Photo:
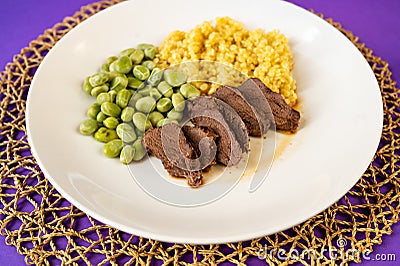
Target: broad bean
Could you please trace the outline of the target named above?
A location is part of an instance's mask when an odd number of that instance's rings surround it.
[[[105,114],[109,116],[118,117],[121,113],[121,109],[117,104],[109,102],[106,102],[101,105],[101,111]]]
[[[132,63],[132,64],[137,65],[141,63],[144,57],[144,52],[141,50],[137,50],[133,52],[129,57]]]
[[[100,111],[100,109],[101,109],[99,104],[95,103],[94,103],[88,108],[87,112],[87,116],[90,118],[95,120],[97,116],[97,115]]]
[[[126,88],[128,84],[128,80],[125,75],[119,75],[117,76],[116,76],[112,79],[110,87],[111,90],[115,90],[117,92],[121,90],[126,89]]]
[[[157,111],[154,111],[150,113],[148,117],[153,126],[156,127],[158,122],[163,119],[164,119],[164,115]]]
[[[125,145],[122,149],[120,155],[120,160],[123,164],[127,164],[131,163],[134,157],[135,153],[135,148],[133,146],[129,145]]]
[[[108,82],[109,81],[109,77],[108,73],[97,73],[89,77],[89,82],[92,87],[96,87],[104,84]]]
[[[150,85],[155,86],[157,86],[160,82],[163,76],[164,71],[156,67],[153,69],[152,69],[151,73],[147,81]]]
[[[137,50],[134,48],[128,48],[124,50],[119,53],[120,58],[121,57],[124,56],[128,56],[128,57],[135,51]]]
[[[133,69],[133,73],[134,77],[138,79],[143,81],[149,78],[150,74],[150,73],[149,69],[141,65],[136,65]]]
[[[183,96],[179,93],[176,93],[172,95],[172,102],[173,106],[176,111],[181,112],[185,109],[185,100]]]
[[[180,92],[184,97],[188,99],[199,96],[200,94],[200,90],[197,89],[197,88],[190,84],[185,84],[180,87]]]
[[[115,64],[114,69],[115,67],[116,72],[125,74],[129,73],[132,69],[133,66],[132,63],[131,59],[127,56],[123,56],[114,62]]]
[[[91,90],[91,94],[93,97],[97,97],[100,93],[107,92],[109,91],[109,88],[107,84],[103,84],[103,85],[95,87]]]
[[[145,131],[151,127],[151,123],[150,120],[148,120],[146,115],[140,112],[136,112],[133,116],[132,120],[134,124],[137,129],[144,132]]]
[[[108,116],[104,114],[104,113],[100,111],[97,115],[96,118],[97,122],[102,123],[107,117]]]
[[[180,86],[186,82],[187,78],[186,74],[182,72],[172,71],[174,70],[168,69],[164,71],[164,79],[167,83],[173,87],[177,87]]]
[[[145,96],[147,97],[140,98],[136,103],[135,106],[136,110],[137,110],[144,113],[149,113],[155,109],[156,105],[156,101],[153,97],[149,96]]]
[[[128,82],[127,86],[133,89],[142,89],[145,85],[146,84],[142,81],[136,78],[132,77],[128,77]]]
[[[172,107],[172,103],[170,99],[168,98],[161,98],[157,103],[157,110],[160,112],[165,113],[163,112],[168,112]]]
[[[166,97],[169,98],[173,95],[173,90],[171,86],[165,81],[161,81],[158,85],[157,88],[160,92],[162,94]]]
[[[121,151],[123,147],[123,143],[122,140],[118,139],[115,139],[108,142],[103,146],[102,151],[104,155],[110,158],[114,158],[119,156]]]
[[[132,121],[133,115],[135,112],[134,108],[129,106],[128,106],[124,108],[121,113],[121,120],[124,122],[128,122]]]
[[[126,89],[123,89],[117,93],[116,100],[116,104],[120,106],[121,108],[125,108],[128,104],[131,97],[132,96],[131,91],[130,91]]]
[[[117,139],[118,139],[118,136],[115,130],[106,128],[107,127],[101,127],[95,132],[94,137],[97,141],[106,143],[112,140]]]
[[[161,97],[162,99],[162,94],[157,90],[159,89],[153,88],[149,91],[151,92],[149,93],[151,97],[152,97],[156,100],[160,99]]]
[[[154,62],[150,60],[148,60],[143,62],[142,63],[141,65],[146,67],[147,68],[151,71],[158,65]]]
[[[113,117],[108,117],[103,121],[103,125],[110,129],[116,129],[119,124],[119,122],[117,118]]]
[[[122,141],[126,143],[130,143],[134,141],[137,137],[134,128],[130,125],[126,123],[121,123],[116,127],[116,131],[118,136]]]
[[[149,47],[145,49],[144,52],[146,58],[150,59],[154,59],[155,55],[156,55],[157,51],[155,47]]]
[[[112,99],[110,94],[105,92],[102,92],[104,93],[100,93],[97,97],[96,100],[99,105],[100,105],[105,102],[111,102]]]
[[[173,120],[169,118],[166,118],[161,120],[157,123],[157,127],[162,127],[164,125],[172,123],[179,124],[176,120]]]
[[[89,81],[90,77],[89,76],[85,78],[82,88],[83,88],[83,91],[90,95],[91,95],[91,91],[93,88],[93,87],[90,83]]]
[[[79,130],[80,128],[80,133],[84,135],[92,135],[98,128],[98,123],[96,120],[92,119],[85,119],[80,125]]]
[[[147,152],[146,148],[143,146],[142,142],[142,138],[138,138],[132,145],[132,146],[135,150],[135,155],[134,153],[133,160],[135,161],[139,161],[143,159],[146,156]]]
[[[173,120],[179,121],[178,122],[182,120],[183,115],[182,112],[179,112],[174,109],[170,111],[169,111],[167,115],[167,117]]]

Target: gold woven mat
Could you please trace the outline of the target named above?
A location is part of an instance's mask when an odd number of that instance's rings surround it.
[[[26,137],[25,118],[26,96],[35,70],[45,55],[63,35],[86,18],[118,2],[118,0],[100,2],[89,5],[49,30],[21,51],[0,75],[0,156],[1,168],[0,201],[0,221],[1,234],[5,236],[7,244],[15,246],[20,254],[24,255],[28,264],[47,265],[51,264],[76,265],[81,263],[91,265],[151,264],[160,260],[167,264],[186,264],[191,262],[195,264],[209,265],[228,261],[237,264],[244,264],[258,260],[259,251],[264,249],[266,244],[269,255],[263,259],[272,264],[300,262],[302,264],[346,264],[351,261],[360,261],[360,256],[346,256],[332,257],[325,251],[330,248],[337,248],[342,252],[354,249],[360,252],[371,250],[373,245],[382,243],[382,235],[391,233],[391,225],[398,221],[400,208],[399,155],[400,100],[387,63],[375,55],[350,32],[343,29],[338,23],[328,20],[333,25],[347,36],[362,53],[371,65],[381,89],[385,113],[383,133],[380,145],[373,162],[353,189],[337,203],[318,215],[301,224],[283,232],[250,241],[221,245],[193,245],[171,244],[145,239],[127,234],[97,222],[70,204],[51,186],[38,167],[34,158],[29,153],[30,149]],[[292,256],[281,257],[276,251],[280,248],[290,255],[312,250],[313,256],[296,258]]]

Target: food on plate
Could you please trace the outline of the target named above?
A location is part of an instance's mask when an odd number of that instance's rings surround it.
[[[193,75],[189,75],[194,80],[198,78],[203,79],[219,80],[222,85],[237,86],[243,82],[249,77],[257,77],[273,91],[281,94],[290,106],[295,106],[297,99],[296,84],[292,74],[294,63],[288,40],[284,35],[275,30],[266,33],[263,29],[249,30],[243,24],[228,17],[221,17],[216,19],[215,25],[210,21],[204,22],[188,32],[174,31],[161,43],[157,57],[161,68],[190,61],[205,60],[227,64],[228,68],[220,69],[202,67],[193,70]],[[198,86],[203,94],[211,95],[215,92],[219,84],[199,83]]]
[[[79,125],[80,134],[93,136],[97,141],[105,143],[102,149],[104,155],[111,158],[118,158],[124,164],[142,160],[147,153],[160,159],[164,167],[170,175],[185,179],[192,188],[202,185],[203,173],[208,171],[215,163],[230,167],[236,165],[241,161],[243,154],[249,152],[250,137],[264,137],[271,127],[284,131],[295,132],[299,125],[300,113],[292,108],[297,99],[295,82],[291,75],[293,60],[286,37],[276,31],[266,33],[262,30],[248,30],[241,23],[226,17],[217,19],[214,27],[210,22],[205,22],[187,33],[178,31],[171,33],[158,48],[151,44],[142,43],[133,48],[124,49],[116,56],[109,56],[101,66],[99,72],[85,78],[82,90],[96,100],[86,111],[88,118]]]

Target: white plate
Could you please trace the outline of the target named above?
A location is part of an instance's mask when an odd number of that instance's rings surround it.
[[[164,241],[205,244],[245,240],[277,232],[300,223],[329,207],[350,189],[365,171],[375,152],[380,138],[383,120],[381,96],[374,74],[361,54],[340,32],[318,17],[294,5],[281,1],[254,0],[250,1],[212,0],[193,1],[177,0],[152,0],[148,1],[127,1],[101,12],[79,25],[64,37],[48,54],[36,73],[29,93],[27,111],[27,130],[33,153],[45,175],[61,194],[79,208],[100,221],[127,232]],[[214,19],[219,16],[229,16],[242,22],[250,29],[263,28],[267,31],[277,28],[288,37],[294,56],[295,64],[294,75],[297,81],[302,114],[302,129],[292,137],[278,136],[277,147],[284,145],[285,149],[274,161],[268,177],[258,190],[253,193],[248,192],[249,180],[241,180],[236,187],[225,196],[215,202],[198,207],[184,208],[165,204],[148,195],[137,185],[125,166],[121,165],[118,160],[107,159],[101,155],[101,144],[78,133],[78,126],[85,116],[85,110],[93,100],[81,91],[82,78],[95,72],[106,57],[142,42],[158,44],[172,31],[178,29],[187,30],[204,21]],[[150,178],[158,173],[150,169],[144,173]]]

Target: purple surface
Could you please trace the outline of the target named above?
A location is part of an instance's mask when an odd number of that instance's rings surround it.
[[[331,17],[342,24],[344,28],[350,30],[356,35],[370,48],[390,64],[394,79],[398,82],[400,81],[400,53],[398,48],[400,41],[400,1],[394,0],[377,1],[371,0],[354,0],[350,1],[344,0],[331,1],[303,0],[292,0],[290,1],[305,8],[310,8],[322,13],[327,17]],[[56,23],[62,21],[65,16],[73,15],[80,7],[94,1],[88,0],[77,0],[73,1],[63,0],[56,1],[50,0],[1,0],[0,5],[1,9],[0,24],[0,71],[4,69],[5,65],[12,60],[13,55],[19,53],[20,49],[28,45],[29,41],[33,40],[46,29],[51,27]],[[397,263],[391,262],[363,261],[362,265],[393,265],[400,264],[400,223],[393,226],[393,234],[389,236],[384,236],[382,245],[375,245],[371,258],[379,254],[396,254]],[[23,256],[19,255],[14,247],[6,246],[4,237],[0,237],[0,265],[25,265]],[[264,265],[256,258],[249,261],[252,265]]]

